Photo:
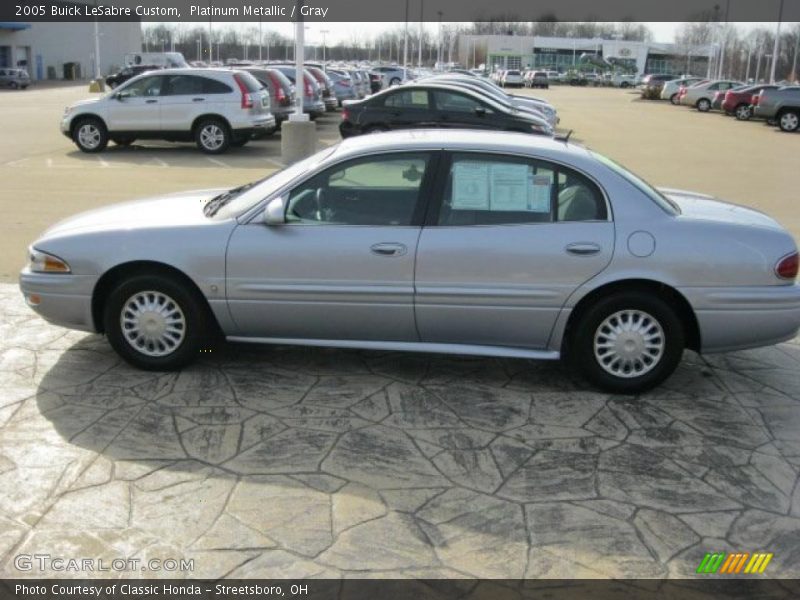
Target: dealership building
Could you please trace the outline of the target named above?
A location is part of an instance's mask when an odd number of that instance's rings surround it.
[[[92,78],[96,69],[94,22],[40,22],[34,23],[0,22],[0,67],[17,67],[26,69],[33,80],[72,78]],[[137,21],[127,22],[99,22],[100,71],[104,75],[123,65],[125,53],[141,51],[142,43],[141,23]]]
[[[563,72],[583,64],[596,64],[599,69],[604,68],[604,61],[626,71],[639,74],[654,73],[686,73],[705,74],[713,51],[713,46],[690,46],[667,43],[644,42],[597,38],[575,38],[507,35],[460,35],[458,41],[458,56],[460,64],[472,66],[476,63],[485,63],[488,69],[517,69],[536,68],[557,70]]]

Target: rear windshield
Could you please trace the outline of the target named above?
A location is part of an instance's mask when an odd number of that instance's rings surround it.
[[[520,73],[519,71],[515,70],[510,70],[505,73],[508,75],[519,75]]]
[[[257,92],[263,88],[262,84],[250,73],[245,71],[238,71],[238,77],[245,87],[247,92],[254,93],[252,92]]]
[[[594,151],[589,151],[593,156],[642,192],[666,212],[672,215],[676,215],[680,214],[680,210],[677,204],[668,198],[651,185],[628,170],[614,161]]]

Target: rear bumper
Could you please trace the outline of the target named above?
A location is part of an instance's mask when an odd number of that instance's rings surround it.
[[[47,274],[33,273],[25,269],[20,275],[19,285],[28,306],[48,322],[68,328],[92,332],[96,331],[91,308],[92,291],[96,282],[94,277],[77,276],[70,274]]]
[[[719,288],[678,288],[694,309],[700,330],[701,350],[708,353],[729,351],[770,345],[794,338],[800,330],[800,283],[789,285]]]
[[[245,136],[260,137],[267,134],[276,127],[276,120],[273,114],[271,112],[267,115],[254,118],[248,125],[235,127],[233,129],[234,134],[238,136]]]
[[[327,111],[335,111],[338,106],[338,101],[336,97],[332,95],[333,96],[324,97],[323,100],[325,107]]]

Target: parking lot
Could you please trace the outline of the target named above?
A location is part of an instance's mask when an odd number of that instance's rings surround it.
[[[766,577],[799,578],[800,566],[800,344],[797,340],[766,349],[703,357],[687,352],[679,371],[658,390],[639,397],[609,395],[591,390],[557,364],[515,360],[304,348],[229,346],[178,374],[143,373],[124,365],[103,338],[49,326],[26,307],[13,281],[24,260],[26,247],[47,225],[74,212],[120,200],[192,188],[231,187],[260,177],[281,164],[279,135],[215,157],[202,156],[193,145],[152,143],[90,155],[80,153],[57,129],[63,106],[88,94],[83,87],[58,87],[0,94],[2,209],[0,366],[0,577],[55,576],[54,571],[20,570],[14,557],[44,553],[55,556],[193,559],[195,569],[166,575],[201,577],[645,578],[693,576],[705,552],[774,552]],[[796,206],[798,137],[763,125],[644,100],[624,89],[554,88],[535,92],[557,105],[563,129],[658,185],[697,190],[765,210],[800,238],[800,213]],[[317,121],[321,145],[337,142],[337,112]],[[139,570],[114,574],[142,576]]]

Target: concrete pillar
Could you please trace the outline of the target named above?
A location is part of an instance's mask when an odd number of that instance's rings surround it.
[[[283,162],[289,165],[309,156],[316,151],[316,127],[314,122],[309,120],[294,120],[290,118],[281,125],[281,152]]]

